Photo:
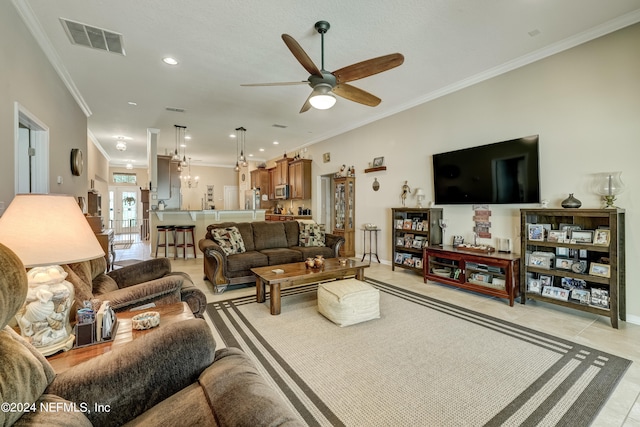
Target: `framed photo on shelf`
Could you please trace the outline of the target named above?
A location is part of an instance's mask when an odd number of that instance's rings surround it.
[[[401,227],[405,230],[410,230],[412,229],[413,221],[410,219],[404,219],[403,223],[403,227]]]
[[[607,264],[604,264],[592,262],[590,265],[589,274],[595,276],[604,277],[609,278],[611,274],[611,266]]]
[[[402,219],[396,219],[396,229],[403,229],[404,220]]]
[[[609,309],[609,295],[608,290],[595,288],[591,288],[591,296],[590,305],[602,308]]]
[[[573,290],[574,289],[586,289],[587,285],[586,281],[581,279],[577,279],[569,277],[565,277],[561,278],[561,284],[562,288]]]
[[[544,228],[542,224],[528,224],[528,239],[532,241],[544,241]]]
[[[587,260],[581,259],[583,260],[574,260],[573,264],[571,266],[571,270],[576,273],[586,273],[587,267]]]
[[[559,225],[559,229],[562,230],[567,231],[567,238],[572,238],[572,232],[575,230],[581,230],[581,226],[573,224],[561,223]]]
[[[565,230],[550,230],[548,236],[547,241],[552,242],[564,242],[567,237],[567,231]]]
[[[590,302],[591,295],[588,289],[572,289],[570,295],[571,299],[583,304],[589,304]]]
[[[395,263],[398,264],[402,264],[403,258],[403,253],[397,252],[395,256]]]
[[[551,261],[553,258],[553,254],[545,252],[534,252],[529,255],[528,260],[528,265],[530,266],[547,269],[551,269]]]
[[[595,236],[593,242],[594,245],[603,246],[609,246],[610,240],[610,229],[598,229],[596,230],[595,231]]]
[[[570,291],[567,289],[549,286],[551,287],[545,287],[542,291],[542,295],[551,298],[561,300],[568,301]]]
[[[372,167],[379,167],[384,165],[384,157],[377,157],[373,159]]]
[[[550,286],[554,285],[553,284],[553,276],[544,275],[540,275],[538,279],[540,282],[541,287]]]
[[[414,267],[418,268],[422,268],[423,266],[423,262],[422,258],[414,257]]]
[[[415,230],[418,231],[423,231],[423,225],[422,221],[416,222],[416,226]]]
[[[542,290],[543,286],[540,279],[529,279],[527,284],[527,288],[528,292],[530,292],[540,294]]]
[[[568,258],[556,258],[555,261],[555,268],[559,269],[570,270],[573,263],[573,260]]]
[[[571,234],[571,242],[574,243],[587,243],[589,244],[593,242],[593,238],[594,232],[593,230],[574,230]]]
[[[565,247],[556,247],[556,256],[561,257],[568,257],[570,256],[570,252],[569,248]]]
[[[396,246],[404,246],[404,237],[397,237],[396,240]]]

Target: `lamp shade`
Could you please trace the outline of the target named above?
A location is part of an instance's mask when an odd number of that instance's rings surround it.
[[[332,107],[336,103],[336,99],[332,92],[332,88],[329,84],[321,83],[316,85],[309,100],[309,102],[314,108],[319,109],[328,109]]]
[[[425,194],[422,188],[416,188],[415,191],[414,195],[417,196],[425,196]]]
[[[55,194],[18,194],[12,201],[5,212],[0,218],[0,242],[15,252],[26,267],[34,267],[55,264],[65,264],[79,262],[97,258],[106,255],[74,197],[69,195]]]

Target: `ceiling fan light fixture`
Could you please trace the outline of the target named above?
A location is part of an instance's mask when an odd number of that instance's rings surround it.
[[[334,106],[336,102],[336,98],[332,93],[332,89],[331,85],[324,83],[316,85],[309,100],[312,107],[322,110],[329,109]]]

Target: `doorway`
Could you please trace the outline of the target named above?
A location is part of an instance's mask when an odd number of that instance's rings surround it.
[[[16,101],[14,114],[15,120],[15,194],[33,193],[44,194],[49,193],[49,128]]]
[[[140,202],[140,192],[139,188],[132,186],[109,186],[109,228],[114,229],[114,241],[115,245],[127,248],[132,244],[140,240],[139,229],[140,222],[139,220]]]

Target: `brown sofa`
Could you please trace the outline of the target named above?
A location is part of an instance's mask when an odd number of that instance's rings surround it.
[[[172,272],[170,261],[166,258],[160,258],[144,261],[105,273],[106,269],[106,261],[103,256],[92,260],[62,266],[68,274],[66,280],[73,284],[75,293],[75,304],[80,307],[84,301],[91,301],[97,308],[102,301],[108,300],[115,311],[125,311],[135,307],[150,303],[161,304],[169,304],[183,301],[188,303],[195,317],[202,318],[206,309],[206,295],[194,285],[191,279],[186,273]]]
[[[0,426],[177,426],[269,426],[298,427],[304,425],[265,380],[245,353],[235,348],[215,350],[215,341],[204,319],[192,319],[167,325],[58,374],[45,358],[7,324],[24,302],[27,295],[27,276],[24,267],[16,255],[0,243],[0,401],[5,405],[0,413]]]
[[[303,261],[307,258],[322,255],[326,258],[338,257],[338,253],[344,242],[344,238],[333,234],[325,233],[324,246],[300,246],[300,223],[296,221],[283,221],[279,222],[258,221],[246,223],[238,223],[230,222],[208,225],[206,237],[199,241],[199,248],[204,254],[204,275],[214,286],[216,292],[223,292],[228,285],[247,283],[255,283],[255,275],[250,271],[252,268]],[[227,255],[213,237],[212,230],[219,228],[228,228],[236,227],[241,235],[246,252]]]

